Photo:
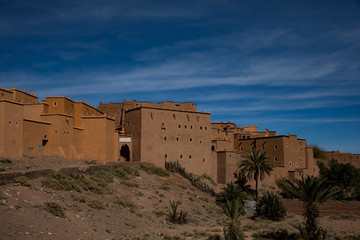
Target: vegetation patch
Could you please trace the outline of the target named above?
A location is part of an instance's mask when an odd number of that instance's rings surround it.
[[[77,195],[73,194],[71,194],[72,199],[77,202],[82,203],[86,203],[86,200],[84,196]]]
[[[19,176],[19,177],[14,178],[14,182],[17,183],[18,183],[22,186],[26,187],[30,187],[31,185],[28,181],[27,177],[23,176]]]
[[[183,224],[187,222],[187,218],[188,212],[182,210],[178,211],[179,202],[171,201],[170,202],[171,209],[169,211],[168,216],[170,221],[174,223],[181,224]]]
[[[328,219],[331,220],[341,220],[343,219],[355,221],[358,219],[359,219],[359,217],[351,214],[342,214],[338,215],[334,215],[329,217]]]
[[[7,158],[4,159],[1,159],[0,162],[6,164],[11,164],[12,162],[13,161]]]
[[[137,207],[135,203],[129,200],[124,200],[118,199],[115,201],[115,205],[116,204],[122,207],[126,208],[135,209]]]
[[[0,168],[0,172],[5,172],[7,170],[4,168]]]
[[[143,171],[150,175],[156,175],[162,177],[169,177],[170,175],[170,173],[166,170],[152,165],[148,165],[140,164],[139,168]]]
[[[85,163],[89,165],[96,165],[97,163],[97,161],[95,160],[85,160]]]
[[[82,174],[69,174],[69,175],[58,173],[50,173],[43,178],[42,182],[43,186],[56,190],[62,190],[67,191],[74,190],[78,192],[90,191],[96,194],[103,194],[105,189],[107,186],[107,181],[105,177],[102,173],[96,174],[90,177],[86,176]]]
[[[178,173],[179,174],[188,180],[189,180],[192,185],[202,191],[212,196],[216,196],[216,195],[213,189],[208,185],[202,181],[204,179],[203,178],[191,173],[189,173],[182,167],[181,166],[179,162],[166,162],[165,164],[165,168],[169,171],[174,173]]]
[[[7,199],[7,198],[4,192],[0,190],[0,200]]]
[[[285,218],[286,214],[286,209],[282,203],[282,201],[280,197],[276,194],[270,192],[266,192],[260,199],[259,203],[256,206],[256,215],[262,217],[275,221],[280,221]]]
[[[113,170],[113,175],[122,180],[129,180],[140,176],[139,171],[137,166],[129,166],[123,165],[125,166],[121,166]]]
[[[102,201],[98,200],[93,200],[89,202],[88,205],[90,207],[98,210],[102,210],[105,209],[105,206]]]
[[[45,202],[44,204],[45,210],[55,216],[65,218],[66,216],[64,210],[66,210],[66,208],[54,202]]]

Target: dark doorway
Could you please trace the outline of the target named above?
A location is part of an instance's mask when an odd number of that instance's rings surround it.
[[[122,146],[120,152],[120,154],[121,160],[128,161],[130,161],[130,151],[128,145],[127,146],[126,144]]]

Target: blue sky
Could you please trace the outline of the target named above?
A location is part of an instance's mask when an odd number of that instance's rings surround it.
[[[167,0],[96,1],[90,0],[53,1],[37,0],[0,0],[0,87],[18,87],[38,94],[41,99],[48,94],[54,96],[63,94],[76,100],[84,100],[97,106],[99,102],[117,102],[126,99],[157,102],[169,100],[183,102],[194,101],[200,110],[211,111],[213,121],[231,121],[240,125],[257,125],[261,131],[267,128],[281,134],[296,133],[298,137],[307,139],[309,144],[318,144],[327,150],[360,153],[360,1],[290,1],[192,0],[173,1]]]

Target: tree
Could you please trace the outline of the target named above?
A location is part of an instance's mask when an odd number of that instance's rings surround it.
[[[324,149],[319,146],[315,144],[309,146],[313,149],[313,155],[315,159],[317,159],[326,160],[327,158],[326,151]]]
[[[240,163],[240,170],[242,173],[247,175],[247,176],[250,180],[254,178],[256,182],[256,197],[255,199],[257,202],[258,198],[258,183],[259,179],[261,181],[265,178],[265,174],[270,175],[270,173],[273,169],[273,165],[268,163],[267,162],[268,157],[269,158],[266,152],[263,152],[260,148],[258,149],[253,148],[249,153],[248,155],[244,155],[242,156],[246,159]]]
[[[300,228],[300,232],[305,240],[313,240],[318,239],[322,229],[318,227],[318,218],[320,214],[319,205],[332,198],[336,197],[340,190],[334,186],[326,184],[326,180],[322,178],[310,176],[305,177],[301,176],[301,179],[297,179],[293,182],[286,180],[286,183],[281,187],[283,188],[296,198],[297,198],[303,202],[305,223],[305,229]]]
[[[241,228],[240,223],[240,216],[242,212],[242,204],[240,200],[241,199],[232,199],[231,201],[227,200],[225,205],[223,207],[224,213],[226,214],[227,218],[226,225],[225,223],[224,230],[224,236],[225,240],[243,240],[244,238],[244,234]]]
[[[243,191],[249,194],[250,194],[253,198],[255,194],[255,190],[251,188],[251,186],[252,185],[248,184],[248,180],[246,176],[243,173],[236,171],[232,174],[234,174],[234,178],[236,179],[234,183]]]

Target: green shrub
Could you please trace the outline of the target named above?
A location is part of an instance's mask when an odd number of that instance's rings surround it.
[[[223,209],[225,214],[227,218],[223,231],[225,240],[241,240],[245,239],[245,238],[240,222],[240,217],[242,208],[242,204],[240,200],[238,199],[232,199],[231,201],[227,200],[225,205],[223,205]]]
[[[46,211],[54,215],[55,216],[65,218],[66,216],[64,212],[65,209],[66,211],[66,208],[54,202],[45,202],[44,205]]]
[[[162,168],[157,167],[152,165],[148,165],[140,164],[139,168],[143,171],[150,175],[156,175],[162,177],[169,177],[170,175],[170,173],[166,170]]]
[[[181,210],[180,213],[178,210],[179,202],[172,201],[168,201],[170,202],[171,210],[169,210],[168,216],[170,221],[174,223],[183,224],[187,222],[187,218],[188,212],[186,211]]]
[[[115,202],[115,204],[119,205],[119,206],[127,208],[134,209],[137,207],[136,204],[129,200],[125,200],[117,199]]]
[[[277,230],[271,229],[273,230],[266,230],[258,232],[257,231],[254,235],[253,233],[253,237],[260,237],[263,239],[284,240],[296,240],[300,238],[299,234],[295,233],[289,233],[288,230],[284,229],[275,229]]]
[[[101,201],[97,200],[93,200],[89,202],[88,205],[89,207],[99,210],[105,209],[105,207],[103,203]]]
[[[270,192],[266,192],[260,199],[258,204],[256,206],[256,215],[259,216],[275,221],[280,221],[285,218],[286,214],[286,209],[282,203],[280,197],[276,194]]]
[[[0,172],[5,172],[7,170],[4,168],[0,168]]]
[[[14,178],[14,182],[17,183],[18,183],[25,187],[30,187],[31,185],[28,181],[27,177],[23,176],[19,176],[19,177]]]
[[[288,189],[286,187],[286,180],[288,180],[284,177],[282,178],[280,178],[276,180],[276,183],[279,188],[280,189],[281,189],[280,195],[284,198],[289,199],[289,198],[293,198],[293,197],[292,193],[288,191]]]
[[[125,166],[122,166],[113,170],[113,172],[114,176],[115,176],[122,180],[129,180],[134,178],[140,176],[138,169],[136,166],[129,166],[123,165]]]
[[[7,199],[7,198],[4,192],[0,190],[0,200]]]
[[[94,177],[89,177],[82,174],[72,174],[68,175],[59,173],[50,173],[43,178],[42,182],[43,186],[56,190],[62,190],[67,191],[74,190],[78,192],[90,191],[96,194],[103,194],[104,190],[107,185],[107,181],[105,177],[100,172],[98,176],[94,175]]]
[[[96,165],[97,163],[97,161],[95,160],[85,160],[85,163],[89,165]]]
[[[77,195],[71,194],[72,199],[77,202],[82,203],[86,203],[86,200],[84,196],[80,196],[79,194],[79,196]]]
[[[178,173],[188,180],[189,180],[192,185],[202,191],[212,196],[216,196],[215,192],[214,192],[213,188],[209,187],[209,185],[208,185],[202,181],[203,177],[199,177],[194,174],[190,173],[187,172],[179,163],[180,162],[165,162],[165,168],[169,171],[174,173]]]
[[[5,158],[7,159],[1,159],[0,162],[6,164],[11,164],[12,162],[12,160]]]

